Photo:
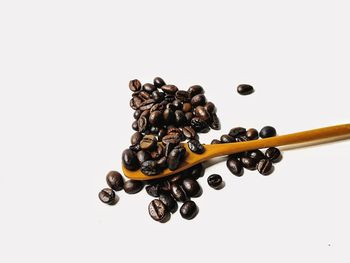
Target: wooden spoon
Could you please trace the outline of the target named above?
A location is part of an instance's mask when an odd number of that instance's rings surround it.
[[[169,169],[165,169],[162,173],[156,175],[150,176],[143,174],[140,170],[130,171],[123,166],[122,168],[124,173],[128,178],[136,180],[149,180],[161,178],[178,173],[206,160],[216,157],[226,155],[252,150],[271,147],[304,143],[315,142],[323,143],[321,142],[332,140],[332,141],[346,139],[350,138],[350,124],[343,124],[345,125],[340,125],[322,128],[284,135],[263,139],[254,140],[245,142],[241,142],[220,144],[204,145],[205,149],[205,152],[201,154],[194,153],[189,150],[187,144],[183,144],[186,149],[186,155],[185,159],[181,164],[179,168],[173,171]]]

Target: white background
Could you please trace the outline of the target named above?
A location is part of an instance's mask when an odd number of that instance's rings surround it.
[[[207,143],[235,126],[260,128],[265,125],[274,125],[281,134],[349,122],[349,77],[350,45],[349,32],[350,16],[347,1],[69,1],[0,1],[0,262],[177,262],[181,261],[235,262],[349,262],[350,230],[349,202],[350,198],[349,158],[350,141],[284,152],[284,158],[270,177],[264,177],[255,172],[248,172],[240,179],[227,172],[224,161],[212,166],[201,181],[205,193],[196,201],[201,211],[193,221],[183,220],[177,212],[167,224],[159,224],[148,217],[147,206],[152,199],[144,192],[132,196],[119,192],[120,202],[112,207],[101,204],[96,195],[105,185],[105,174],[112,169],[120,170],[120,154],[128,145],[131,132],[132,110],[128,107],[129,99],[128,80],[135,78],[148,83],[157,75],[184,90],[195,83],[205,87],[207,97],[217,104],[223,131],[213,131],[200,138]],[[205,177],[214,172],[222,175],[227,185],[222,191],[215,191],[207,186]],[[237,95],[234,88],[241,83],[251,83],[257,92],[245,97]]]

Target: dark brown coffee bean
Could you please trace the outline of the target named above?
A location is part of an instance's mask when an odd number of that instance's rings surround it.
[[[191,100],[191,103],[193,107],[202,106],[204,106],[206,102],[206,98],[205,95],[201,94],[197,94],[199,95],[195,95]]]
[[[138,121],[134,121],[132,124],[132,129],[136,131],[138,131]]]
[[[190,124],[191,121],[193,117],[193,113],[191,112],[186,112],[185,115],[186,119],[188,124]]]
[[[220,137],[220,141],[223,143],[230,143],[235,142],[235,138],[227,134],[225,134]]]
[[[134,97],[130,100],[129,104],[132,109],[136,110],[141,106],[142,102],[142,100],[138,97],[136,97],[138,96]]]
[[[191,86],[188,90],[188,92],[191,98],[195,96],[196,95],[200,94],[204,94],[204,89],[200,86],[198,85],[195,85]]]
[[[131,140],[131,144],[133,145],[137,144],[141,141],[143,137],[141,133],[139,132],[135,132],[132,136],[130,142]]]
[[[109,187],[116,191],[119,191],[123,189],[123,187],[124,181],[122,176],[119,172],[115,171],[111,171],[107,174],[106,179],[107,183]]]
[[[232,128],[229,133],[230,136],[232,137],[236,137],[244,135],[246,135],[246,129],[242,127],[234,127],[236,128]]]
[[[193,197],[195,197],[200,193],[201,189],[199,183],[197,181],[190,178],[185,178],[182,182],[182,188],[184,189],[188,196]]]
[[[122,161],[124,166],[129,170],[137,170],[139,168],[139,164],[137,159],[136,156],[132,150],[128,149],[127,149],[123,151],[122,156]]]
[[[164,93],[157,90],[156,90],[152,92],[152,98],[157,102],[161,102],[163,99],[164,101],[165,95]]]
[[[246,135],[249,140],[255,140],[259,138],[259,135],[257,130],[253,128],[250,129],[249,128],[246,132]]]
[[[210,117],[210,115],[206,109],[202,106],[197,106],[194,111],[196,116],[205,121],[209,119]]]
[[[200,154],[204,153],[205,149],[205,148],[199,141],[195,139],[192,139],[188,141],[188,147],[191,151],[195,153]]]
[[[153,99],[148,99],[144,101],[140,104],[140,105],[139,109],[142,110],[142,111],[151,109],[154,104],[155,104],[155,100]]]
[[[204,107],[207,111],[209,114],[215,113],[216,112],[216,108],[214,103],[210,102],[207,102],[204,106]]]
[[[247,156],[255,160],[256,162],[256,163],[260,161],[260,160],[265,158],[265,155],[259,150],[254,150],[249,152],[248,152]]]
[[[186,102],[190,101],[190,96],[188,92],[184,90],[178,90],[175,95],[176,99],[177,99],[182,102]]]
[[[141,88],[141,82],[139,80],[135,79],[133,81],[132,79],[129,83],[129,89],[134,92],[139,91]]]
[[[149,160],[142,163],[141,164],[141,168],[140,168],[142,173],[149,176],[159,174],[160,172],[159,166],[155,160]]]
[[[176,110],[175,113],[175,122],[177,126],[181,126],[185,124],[187,120],[184,113],[182,113],[184,112],[180,110]]]
[[[182,186],[179,185],[175,183],[172,183],[171,186],[171,193],[174,198],[178,201],[180,202],[184,202],[189,199],[186,193],[182,187]]]
[[[175,95],[173,94],[165,94],[164,102],[165,101],[168,103],[172,103],[175,99]]]
[[[193,129],[197,132],[204,133],[209,132],[210,129],[208,124],[203,120],[197,117],[195,117],[191,119],[191,125]]]
[[[195,139],[197,136],[197,134],[194,129],[190,126],[187,126],[183,127],[182,131],[185,137],[189,139]]]
[[[183,103],[182,111],[185,113],[189,112],[190,110],[191,112],[192,107],[191,103]]]
[[[149,118],[149,123],[152,125],[156,126],[160,126],[162,124],[162,120],[163,116],[162,112],[156,110],[156,111],[151,112]]]
[[[146,128],[147,130],[148,123],[147,118],[143,116],[142,116],[138,119],[137,124],[139,133],[140,132],[145,132]]]
[[[143,90],[144,91],[140,91],[138,94],[139,97],[144,100],[148,100],[151,99],[151,95],[147,92]]]
[[[151,159],[151,155],[148,152],[141,150],[137,152],[136,156],[140,164],[146,161]]]
[[[169,193],[171,190],[171,183],[167,180],[163,180],[163,182],[162,180],[160,184],[161,190],[162,192]]]
[[[181,162],[185,155],[186,151],[184,147],[179,145],[175,147],[174,148],[169,154],[168,153],[167,160],[168,168],[171,170],[176,170],[179,166],[181,163]]]
[[[229,157],[226,163],[227,168],[229,169],[231,173],[237,176],[242,176],[244,171],[242,163],[237,159],[233,157]]]
[[[254,92],[254,88],[250,85],[246,84],[240,84],[237,88],[237,92],[241,95],[248,95],[253,93]]]
[[[140,118],[142,117],[146,117],[144,118],[148,119],[150,115],[150,110],[146,110],[142,111],[142,112],[140,116]]]
[[[161,88],[163,92],[167,93],[168,94],[175,94],[178,90],[178,88],[174,85],[163,85]]]
[[[156,183],[157,184],[154,184],[146,186],[146,188],[145,188],[147,193],[151,196],[154,197],[159,197],[160,193],[160,185]]]
[[[170,212],[172,213],[176,212],[177,208],[177,203],[171,195],[166,193],[161,193],[159,197],[159,200],[163,202]]]
[[[174,111],[168,108],[164,110],[163,115],[163,119],[166,124],[171,124],[175,122],[175,115]]]
[[[147,92],[150,93],[151,93],[156,90],[156,88],[153,84],[147,83],[143,85],[142,89]]]
[[[256,168],[256,164],[257,164],[256,160],[252,159],[254,158],[246,157],[242,157],[241,159],[241,163],[242,163],[244,168],[251,170],[255,170]]]
[[[169,105],[169,106],[172,105],[172,110],[182,110],[183,104],[182,102],[176,99],[177,100],[175,100],[170,104]]]
[[[221,144],[221,141],[216,139],[213,139],[211,142],[211,144]]]
[[[261,159],[257,165],[257,170],[258,170],[260,174],[264,175],[268,175],[272,173],[273,171],[273,166],[271,161],[267,159],[262,159],[262,161]]]
[[[124,184],[124,191],[129,194],[134,194],[139,192],[143,189],[143,185],[144,186],[142,181],[134,180],[126,180]]]
[[[159,129],[158,136],[158,140],[161,141],[164,136],[167,135],[167,131],[164,129]]]
[[[217,189],[221,187],[223,183],[222,177],[220,175],[216,174],[213,174],[208,177],[207,181],[210,187]]]
[[[99,198],[102,202],[110,205],[114,204],[116,200],[116,196],[113,190],[109,188],[105,188],[99,192]]]
[[[178,183],[178,184],[182,182],[186,176],[185,173],[186,172],[181,172],[179,173],[174,175],[168,179],[170,182],[171,183]]]
[[[141,141],[140,142],[140,146],[142,150],[150,150],[154,149],[157,145],[157,138],[153,135],[145,135]]]
[[[204,175],[205,170],[203,165],[200,163],[192,167],[185,171],[188,172],[188,176],[196,180]]]
[[[274,127],[270,126],[266,126],[264,127],[260,130],[259,135],[262,138],[267,138],[276,136],[277,132],[276,134],[276,129]]]
[[[133,116],[136,121],[140,116],[142,112],[140,111],[142,110],[135,110]]]
[[[163,157],[164,148],[161,144],[157,144],[156,149],[150,152],[150,154],[153,159],[157,159],[161,157],[162,155]]]
[[[181,206],[180,210],[180,213],[183,218],[189,220],[194,218],[198,213],[198,208],[195,202],[193,201],[187,201]]]
[[[266,150],[265,155],[268,159],[274,163],[279,162],[282,158],[282,156],[280,150],[274,147],[271,147]]]
[[[129,149],[135,153],[136,153],[141,150],[140,145],[138,144],[134,144],[136,145],[131,145],[130,144]]]
[[[176,145],[180,143],[180,138],[179,134],[175,133],[171,133],[173,134],[169,134],[163,137],[162,141],[165,145],[167,144],[171,144]]]
[[[212,113],[211,116],[209,124],[212,129],[216,130],[220,130],[221,128],[220,120],[219,119],[216,113]]]
[[[156,77],[153,81],[153,83],[156,88],[160,88],[165,85],[166,85],[165,81],[161,78],[160,77]]]
[[[169,126],[168,125],[168,129],[167,133],[170,134],[179,134],[177,135],[181,136],[182,131],[178,128],[177,127]]]
[[[165,151],[164,153],[166,157],[167,157],[174,148],[174,147],[177,145],[172,143],[169,143],[165,144]]]
[[[159,168],[160,169],[162,170],[167,168],[167,157],[163,156],[165,157],[161,157],[158,161],[157,159],[157,163]]]
[[[149,204],[148,208],[149,214],[155,221],[159,221],[161,222],[165,220],[166,220],[167,217],[169,217],[169,213],[167,208],[163,202],[157,199],[155,199]]]

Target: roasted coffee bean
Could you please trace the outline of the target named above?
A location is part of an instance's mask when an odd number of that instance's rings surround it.
[[[143,85],[142,89],[147,92],[150,93],[151,93],[156,90],[156,88],[153,84],[147,83]]]
[[[221,141],[217,139],[213,139],[211,142],[211,144],[221,144]]]
[[[134,97],[130,100],[129,104],[132,109],[137,110],[140,106],[142,104],[142,100],[138,97],[136,97],[138,96]]]
[[[190,101],[190,96],[188,92],[184,90],[178,90],[175,95],[176,99],[182,102],[186,102]]]
[[[166,109],[169,109],[175,112],[176,109],[177,111],[177,106],[172,103],[168,103],[166,106]]]
[[[188,147],[191,151],[195,153],[200,154],[204,153],[205,149],[205,148],[199,141],[195,139],[192,139],[188,141]]]
[[[153,160],[149,160],[142,163],[141,164],[141,172],[146,175],[150,175],[148,176],[159,174],[160,172],[159,165],[158,167],[157,161]]]
[[[147,152],[143,150],[141,150],[137,152],[136,156],[140,164],[146,161],[151,159],[151,155]]]
[[[140,116],[142,112],[141,110],[135,110],[133,116],[136,121]]]
[[[113,190],[109,188],[105,188],[99,192],[99,198],[103,203],[110,204],[110,205],[114,204],[116,200],[116,196]]]
[[[155,100],[153,99],[148,99],[144,101],[140,104],[140,105],[139,109],[142,110],[142,111],[151,109],[155,103]]]
[[[217,189],[221,187],[223,183],[222,177],[220,175],[216,174],[214,174],[210,175],[207,179],[207,181],[210,187]]]
[[[142,150],[150,150],[154,149],[157,145],[157,138],[153,135],[145,135],[140,142],[140,146]]]
[[[173,101],[172,104],[168,104],[173,106],[173,110],[182,110],[183,104],[182,102],[176,99],[176,100]]]
[[[185,137],[189,139],[195,139],[197,136],[197,134],[194,129],[190,126],[187,126],[183,127],[182,131]]]
[[[166,124],[172,124],[175,120],[175,115],[174,111],[168,108],[164,110],[163,115],[163,119]]]
[[[193,197],[195,197],[200,193],[201,189],[199,183],[197,181],[190,178],[185,178],[182,182],[182,188],[184,189],[188,196]]]
[[[227,160],[226,165],[230,172],[235,175],[238,176],[242,176],[244,171],[242,163],[237,159],[233,157],[229,157]]]
[[[253,93],[254,92],[254,88],[250,85],[246,84],[240,84],[237,88],[237,92],[241,95],[248,95]]]
[[[177,135],[181,136],[182,131],[178,128],[177,127],[169,126],[168,127],[168,131],[167,129],[168,134],[179,134]]]
[[[148,119],[150,115],[150,110],[146,110],[142,111],[142,112],[140,116],[140,118],[142,117],[146,117],[144,118]]]
[[[148,123],[147,118],[143,116],[142,116],[138,119],[137,123],[138,131],[141,132],[145,132],[146,128],[147,130]]]
[[[259,150],[254,150],[249,152],[248,152],[247,156],[255,160],[256,162],[256,163],[260,161],[260,160],[265,158],[265,155]]]
[[[107,183],[109,187],[116,191],[122,190],[123,188],[124,181],[122,176],[119,172],[115,171],[111,171],[107,174],[106,179]]]
[[[151,99],[151,95],[147,92],[143,90],[141,91],[140,91],[138,95],[141,99],[146,100],[147,100]]]
[[[146,186],[146,188],[145,188],[147,193],[151,196],[154,197],[159,197],[160,193],[160,185],[158,184],[154,184]]]
[[[177,203],[171,195],[166,193],[161,193],[159,197],[159,200],[163,202],[170,212],[172,213],[176,212],[177,208]]]
[[[248,157],[242,157],[241,160],[241,162],[244,168],[251,170],[255,170],[256,168],[257,161],[252,158]]]
[[[191,125],[196,132],[205,133],[209,131],[210,129],[208,124],[203,120],[197,117],[195,117],[191,119]]]
[[[185,154],[185,149],[177,146],[168,154],[167,160],[168,168],[171,170],[176,170],[179,166],[180,165],[183,158]]]
[[[141,141],[143,137],[141,133],[139,132],[135,132],[132,136],[130,142],[131,140],[131,144],[133,145],[137,144]]]
[[[249,140],[255,140],[259,138],[259,134],[257,130],[253,128],[250,129],[249,128],[246,132],[246,135]]]
[[[128,149],[127,149],[123,151],[122,156],[122,161],[124,166],[129,170],[137,170],[139,168],[139,164],[137,159],[136,156],[132,150]]]
[[[129,194],[134,194],[140,192],[142,190],[144,185],[142,181],[134,180],[126,180],[124,184],[124,191]]]
[[[191,103],[186,103],[188,102],[184,103],[183,104],[182,111],[185,113],[189,112],[190,110],[191,112],[192,107]]]
[[[204,89],[200,86],[198,85],[195,85],[191,86],[188,90],[188,92],[191,98],[195,96],[196,95],[200,94],[204,94]]]
[[[210,115],[206,109],[202,106],[197,106],[194,111],[196,116],[205,121],[209,119],[210,117]]]
[[[220,130],[221,128],[220,120],[219,119],[216,113],[212,113],[211,115],[210,122],[209,124],[212,129],[216,130]]]
[[[184,202],[189,199],[186,193],[182,187],[182,186],[179,185],[175,183],[172,183],[171,186],[171,193],[174,198],[178,201],[180,202]]]
[[[204,105],[205,111],[206,109],[209,114],[214,113],[216,112],[216,108],[214,103],[210,102],[208,102]]]
[[[160,77],[156,77],[153,81],[153,83],[156,88],[160,88],[165,85],[166,85],[165,81],[161,78]]]
[[[148,118],[150,124],[155,126],[159,126],[163,123],[162,122],[163,115],[161,111],[156,111],[158,110],[151,112],[149,118],[149,120]]]
[[[196,180],[204,175],[205,170],[203,165],[200,163],[192,167],[185,171],[188,172],[188,176]]]
[[[206,102],[206,98],[205,95],[201,94],[197,94],[199,95],[195,95],[193,98],[192,96],[191,103],[193,107],[201,106],[204,106]]]
[[[167,157],[163,156],[165,157],[161,157],[158,161],[157,159],[157,163],[159,168],[160,169],[162,170],[167,168]]]
[[[274,127],[270,126],[266,126],[264,127],[260,130],[259,135],[261,138],[265,138],[272,137],[276,136],[276,131]]]
[[[152,97],[156,102],[160,102],[165,98],[165,94],[164,93],[157,90],[156,90],[152,92]]]
[[[265,155],[268,159],[274,163],[279,162],[282,158],[282,156],[280,150],[274,147],[271,147],[266,150]]]
[[[180,143],[180,138],[179,134],[175,133],[171,133],[173,134],[169,134],[163,137],[162,141],[165,145],[168,144],[172,144],[176,145]]]
[[[176,110],[175,113],[175,121],[176,125],[181,126],[185,124],[187,120],[183,111],[179,110]]]
[[[139,80],[135,79],[133,81],[132,79],[129,83],[129,89],[134,92],[139,91],[141,88],[141,82]]]
[[[193,113],[191,112],[186,112],[185,115],[188,125],[190,123],[193,117]]]
[[[165,192],[167,193],[171,191],[171,183],[167,180],[163,180],[163,182],[162,180],[160,184],[161,190],[161,192]]]
[[[181,183],[184,179],[186,176],[184,171],[179,173],[175,175],[174,175],[168,179],[170,182],[171,183]]]
[[[162,103],[155,103],[150,110],[150,114],[151,113],[155,111],[159,111],[163,113],[163,112],[166,108],[166,105]]]
[[[141,150],[140,145],[138,144],[134,144],[136,145],[131,145],[130,144],[129,149],[135,153],[136,153]]]
[[[187,201],[181,206],[180,210],[180,213],[183,218],[189,220],[194,218],[198,213],[198,208],[195,202],[193,201]]]
[[[177,145],[172,143],[169,143],[165,144],[165,151],[164,153],[166,157],[167,157],[174,148],[174,147]]]
[[[159,221],[161,222],[167,219],[168,216],[169,218],[169,212],[167,208],[163,202],[157,199],[155,199],[149,204],[148,208],[149,214],[155,221]]]
[[[220,141],[223,143],[230,143],[235,142],[235,138],[227,134],[225,134],[220,137]]]
[[[167,135],[167,131],[164,129],[159,129],[158,136],[158,140],[161,141],[164,136]]]
[[[168,103],[172,103],[170,102],[174,101],[175,97],[175,95],[173,94],[166,94],[164,100]]]
[[[178,88],[174,85],[163,85],[161,88],[163,92],[167,93],[168,94],[175,94],[178,90]]]
[[[271,161],[267,159],[262,159],[262,161],[261,159],[257,165],[257,170],[258,170],[260,174],[264,175],[268,175],[272,173],[273,171],[273,166]]]
[[[232,137],[236,137],[244,135],[246,135],[246,129],[242,127],[234,127],[236,128],[232,128],[229,133],[230,136]]]
[[[153,159],[157,159],[161,157],[162,155],[163,157],[164,147],[160,144],[158,144],[154,150],[150,152],[150,154]]]

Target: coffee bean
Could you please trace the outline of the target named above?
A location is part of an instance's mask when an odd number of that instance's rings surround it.
[[[182,102],[176,99],[176,100],[173,101],[172,104],[168,104],[173,106],[173,110],[175,111],[176,110],[182,110],[183,104]]]
[[[164,129],[159,129],[158,136],[158,140],[161,141],[163,137],[167,134],[167,131]]]
[[[150,154],[153,159],[157,159],[161,157],[162,155],[163,157],[164,150],[164,146],[163,148],[162,144],[157,144],[157,145],[155,149],[156,150],[151,151]]]
[[[142,102],[142,100],[138,97],[134,97],[130,100],[129,104],[132,109],[137,110],[140,106]]]
[[[273,166],[271,161],[267,159],[262,159],[262,161],[261,159],[257,165],[257,170],[258,170],[260,174],[264,175],[268,175],[272,173],[273,171]]]
[[[192,197],[196,197],[200,192],[201,189],[199,183],[196,181],[190,178],[185,178],[182,182],[182,188],[184,189],[188,196]]]
[[[189,102],[190,100],[190,96],[188,92],[184,90],[178,90],[175,95],[176,99],[182,102]]]
[[[179,134],[175,133],[171,133],[173,134],[169,134],[163,137],[162,141],[165,145],[167,144],[171,144],[176,145],[180,143],[180,138]]]
[[[212,129],[216,130],[220,130],[221,128],[220,120],[219,119],[216,113],[212,113],[211,116],[209,124]]]
[[[146,188],[145,188],[147,193],[151,196],[154,197],[159,197],[160,193],[160,185],[158,184],[154,184],[146,186]]]
[[[176,110],[175,113],[175,122],[177,126],[181,126],[186,123],[187,120],[186,119],[184,112],[180,110]]]
[[[155,175],[160,173],[160,170],[158,165],[156,161],[154,160],[148,160],[142,163],[141,164],[141,171],[143,174],[151,176],[151,175]]]
[[[141,141],[140,142],[140,146],[142,150],[150,150],[154,149],[157,145],[157,138],[153,135],[145,135]]]
[[[147,118],[143,116],[142,116],[138,119],[137,124],[139,133],[140,132],[145,132],[146,128],[147,130],[148,123]]]
[[[163,115],[161,111],[156,110],[152,112],[151,111],[149,118],[149,120],[148,118],[150,124],[155,126],[159,126],[163,123],[162,122]]]
[[[195,202],[193,201],[187,201],[181,206],[180,211],[180,213],[183,218],[188,220],[192,219],[196,216],[198,212],[198,208]]]
[[[141,110],[135,110],[133,116],[136,121],[140,116],[142,112]]]
[[[142,117],[146,117],[144,118],[148,119],[150,115],[150,110],[146,110],[142,111],[142,112],[140,116],[140,118]]]
[[[177,174],[174,175],[168,179],[170,182],[171,183],[181,183],[186,176],[185,172],[184,171]]]
[[[179,185],[175,183],[172,183],[171,186],[171,193],[174,198],[178,201],[180,202],[184,202],[189,199],[186,193],[182,187],[182,186]]]
[[[260,161],[260,160],[265,158],[265,155],[259,150],[255,150],[248,152],[248,155],[247,156],[255,160],[256,162],[256,163]]]
[[[206,109],[202,106],[197,106],[194,111],[196,116],[205,121],[209,119],[210,117],[210,115]]]
[[[164,219],[165,221],[168,216],[169,218],[169,213],[167,208],[163,202],[157,199],[155,199],[149,204],[148,208],[149,214],[155,221],[160,221],[161,223]]]
[[[242,127],[234,127],[236,128],[232,128],[229,133],[230,136],[233,137],[237,137],[242,135],[246,135],[246,129]]]
[[[191,121],[193,117],[193,113],[191,112],[186,112],[185,115],[187,122],[188,125]]]
[[[188,141],[188,147],[191,151],[195,153],[200,154],[204,153],[205,149],[205,148],[199,141],[195,139],[192,139]]]
[[[157,90],[156,90],[152,92],[152,98],[157,102],[161,102],[163,99],[164,101],[165,95],[164,93]]]
[[[163,120],[164,120],[166,124],[172,124],[175,120],[175,115],[174,111],[168,108],[164,110],[163,115]]]
[[[159,128],[154,126],[153,125],[150,129],[150,133],[154,135],[157,135],[159,131]]]
[[[235,142],[235,138],[227,134],[225,134],[220,137],[220,141],[223,143],[230,143]]]
[[[141,82],[139,80],[135,79],[133,81],[132,79],[129,83],[129,89],[134,92],[139,91],[141,88]]]
[[[201,86],[197,85],[193,85],[195,86],[191,86],[188,90],[188,92],[191,98],[195,96],[196,95],[200,94],[204,94],[204,90]]]
[[[122,176],[119,172],[115,171],[111,171],[107,174],[106,179],[107,183],[109,187],[116,191],[119,191],[123,189],[124,181]]]
[[[138,95],[141,99],[146,100],[147,100],[151,99],[151,95],[146,91],[143,90],[139,92]]]
[[[129,170],[137,170],[139,168],[139,164],[137,159],[136,156],[132,150],[128,149],[127,149],[123,151],[122,156],[122,161],[124,166]]]
[[[139,132],[135,132],[132,136],[130,142],[131,140],[131,144],[134,145],[140,143],[140,141],[141,141],[143,137],[141,133]]]
[[[146,161],[151,159],[151,155],[147,152],[143,150],[141,150],[137,152],[136,156],[140,164]]]
[[[178,90],[178,88],[174,85],[163,85],[161,88],[163,92],[167,93],[168,94],[175,94]]]
[[[270,126],[266,126],[264,127],[260,130],[259,135],[261,138],[265,138],[272,137],[276,136],[276,131],[274,127]]]
[[[195,118],[192,118],[191,123],[192,128],[197,132],[204,133],[208,132],[210,129],[208,124],[203,120],[197,117],[193,117]]]
[[[163,202],[170,212],[172,213],[176,212],[177,208],[177,203],[171,195],[166,193],[161,193],[159,197],[159,200]]]
[[[150,93],[151,93],[156,90],[156,88],[153,84],[147,83],[143,85],[142,89],[147,92]]]
[[[165,98],[164,99],[167,103],[171,103],[173,100],[174,102],[175,96],[174,94],[165,94]]]
[[[252,159],[254,158],[246,157],[242,157],[241,159],[241,163],[242,163],[244,168],[251,170],[255,170],[256,168],[256,164],[257,164],[256,160]]]
[[[139,192],[143,189],[143,185],[144,186],[142,181],[134,180],[126,180],[124,184],[124,191],[129,194],[134,194]]]
[[[131,145],[130,144],[129,149],[135,153],[136,153],[141,150],[140,145],[138,144],[134,144],[136,145]]]
[[[226,165],[230,172],[235,175],[238,176],[242,176],[244,171],[243,170],[243,166],[241,162],[237,159],[233,157],[229,157],[229,159],[227,159]]]
[[[211,144],[221,144],[221,141],[216,139],[213,139],[211,142]]]
[[[171,191],[171,182],[170,184],[169,180],[163,180],[162,182],[161,180],[160,186],[161,192],[170,193]]]
[[[250,129],[249,128],[246,132],[246,135],[249,140],[255,140],[259,138],[259,135],[257,130],[253,128]]]
[[[156,77],[153,81],[153,83],[156,88],[160,88],[165,85],[166,85],[165,81],[161,78],[160,77]]]
[[[237,92],[241,95],[248,95],[253,93],[254,92],[254,88],[250,85],[246,84],[240,84],[237,88]]]
[[[204,107],[207,111],[207,112],[211,114],[211,113],[215,113],[216,112],[216,108],[214,103],[210,102],[207,102],[204,106]]]
[[[204,106],[206,102],[206,98],[205,95],[201,94],[197,94],[199,95],[194,95],[196,96],[192,97],[191,102],[192,106],[196,107],[199,106]]]
[[[182,111],[185,113],[189,112],[190,110],[191,112],[192,107],[191,103],[183,103]]]
[[[170,134],[177,134],[181,137],[182,132],[179,128],[171,126],[168,126],[168,128],[167,133]]]
[[[163,156],[165,157],[161,157],[158,161],[157,159],[157,164],[159,168],[160,169],[162,170],[167,168],[167,157]]]
[[[116,200],[116,196],[113,190],[109,188],[105,188],[99,192],[99,198],[103,203],[110,204],[110,205],[114,204]]]
[[[223,183],[222,178],[220,175],[216,174],[214,174],[210,175],[207,179],[207,183],[208,181],[209,186],[216,189],[221,187]]]
[[[190,126],[187,126],[183,127],[182,131],[185,137],[189,139],[195,139],[197,136],[197,134],[194,129]]]
[[[168,155],[167,160],[168,168],[171,170],[176,170],[179,166],[180,165],[185,153],[185,149],[183,148],[175,147]]]
[[[193,166],[187,170],[185,171],[188,172],[188,176],[196,180],[204,175],[205,170],[203,165],[200,163],[198,164],[194,166]]]
[[[282,158],[282,156],[280,150],[274,147],[271,147],[266,150],[265,155],[267,158],[268,159],[274,163],[279,162]]]
[[[155,103],[155,100],[153,99],[148,99],[144,101],[140,104],[140,105],[139,109],[142,110],[142,111],[151,109]]]
[[[169,156],[170,152],[173,150],[176,145],[177,144],[170,143],[166,143],[165,146],[165,151],[164,153],[166,157]]]

